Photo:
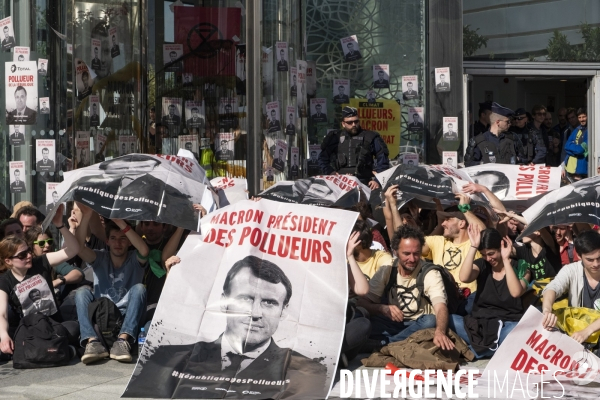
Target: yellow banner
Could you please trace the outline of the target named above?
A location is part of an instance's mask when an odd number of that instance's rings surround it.
[[[350,105],[358,109],[358,114],[362,129],[375,131],[378,132],[388,146],[390,160],[399,154],[401,126],[401,108],[397,101],[383,99],[370,103],[365,99],[351,98]]]

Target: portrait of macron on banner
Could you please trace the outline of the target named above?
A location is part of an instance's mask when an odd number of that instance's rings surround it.
[[[123,396],[128,397],[178,398],[287,399],[324,399],[328,395],[335,372],[344,331],[348,291],[347,268],[345,258],[346,242],[357,215],[348,211],[274,202],[264,199],[259,202],[242,201],[208,215],[201,220],[202,235],[190,235],[179,252],[181,263],[173,268],[166,283],[139,361]],[[201,265],[196,261],[200,258],[207,261]]]
[[[12,21],[12,17],[10,16],[0,20],[0,29],[2,32],[2,41],[1,43],[3,52],[7,52],[11,50],[10,49],[16,46],[16,41],[14,37],[14,33]]]
[[[347,62],[354,61],[358,60],[362,58],[359,47],[359,46],[356,34],[348,37],[342,38],[340,39],[344,56],[344,60]]]
[[[55,140],[38,139],[36,142],[36,171],[41,172],[49,172],[55,170],[55,160],[56,156],[55,147]]]
[[[11,125],[32,125],[36,123],[38,106],[37,65],[36,61],[27,61],[23,62],[5,62],[5,73],[6,77],[5,82],[6,120],[6,124]]]

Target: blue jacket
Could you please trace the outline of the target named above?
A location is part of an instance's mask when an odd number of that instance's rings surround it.
[[[570,135],[564,147],[566,153],[566,157],[564,161],[565,165],[568,165],[569,158],[573,157],[577,158],[577,164],[575,174],[588,174],[588,158],[586,149],[588,144],[588,133],[587,126],[578,126]],[[585,148],[581,145],[585,143]]]

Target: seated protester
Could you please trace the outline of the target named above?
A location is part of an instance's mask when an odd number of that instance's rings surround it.
[[[409,225],[415,228],[419,229],[419,225],[417,221],[411,213],[401,212],[398,208],[397,202],[398,197],[403,195],[398,189],[398,185],[391,185],[384,194],[385,198],[385,203],[383,208],[387,231],[390,238],[394,237],[395,230],[400,226],[405,225]],[[409,200],[409,209],[412,211],[417,211],[418,216],[418,210],[411,209],[411,203]]]
[[[22,224],[24,232],[33,227],[41,225],[44,219],[43,214],[33,206],[26,206],[19,209],[16,215],[16,219],[18,219]]]
[[[93,250],[107,250],[106,237],[104,230],[103,218],[96,213],[94,213],[91,218],[88,227],[85,240],[85,246]],[[82,214],[77,202],[73,202],[73,205],[70,216],[67,221],[69,225],[69,230],[75,235],[80,223],[82,219]],[[68,261],[68,263],[82,270],[86,270],[87,266],[79,256],[77,256]]]
[[[13,218],[10,218],[3,221],[0,225],[0,240],[4,239],[4,238],[9,236],[14,235],[20,238],[24,238],[23,226],[21,222],[17,219]]]
[[[373,237],[372,249],[377,250],[385,250],[386,252],[390,252],[388,246],[382,234],[379,230],[380,225],[378,224],[374,225],[376,226],[371,225],[377,222],[373,220],[371,211],[370,206],[366,201],[360,201],[354,206],[349,209],[358,213],[359,213],[358,219],[367,222],[371,228],[371,232]]]
[[[147,292],[147,304],[157,304],[166,279],[166,271],[163,266],[162,259],[162,252],[168,240],[165,236],[166,224],[152,221],[141,221],[139,224],[139,230],[150,251],[148,260],[150,268],[146,268],[144,275],[143,282]]]
[[[376,272],[379,268],[385,265],[392,265],[392,258],[390,254],[382,250],[372,250],[371,247],[373,238],[371,229],[368,223],[362,220],[357,220],[352,230],[353,233],[357,233],[359,238],[359,242],[354,249],[353,259],[354,257],[361,271],[370,279]]]
[[[447,304],[447,298],[442,277],[439,271],[433,269],[427,272],[424,278],[424,288],[421,294],[415,285],[418,275],[424,263],[421,259],[422,248],[425,244],[425,239],[421,231],[408,225],[403,225],[395,233],[392,242],[392,248],[395,249],[398,257],[395,263],[397,267],[396,284],[390,285],[394,269],[390,266],[381,267],[372,278],[369,283],[369,293],[358,301],[357,306],[362,307],[371,315],[371,337],[381,341],[382,345],[403,340],[413,333],[423,329],[436,328],[433,341],[436,345],[445,350],[453,349],[454,345],[447,335],[449,315]]]
[[[498,347],[517,324],[524,313],[524,309],[521,296],[526,290],[530,274],[523,269],[519,270],[517,261],[510,259],[512,247],[512,242],[508,237],[503,238],[496,229],[490,228],[481,232],[478,226],[470,225],[468,231],[471,246],[460,269],[460,279],[464,282],[477,282],[477,289],[472,314],[464,317],[454,316],[450,327],[469,344],[477,358],[493,355]],[[478,249],[483,257],[475,260]]]
[[[550,331],[556,324],[557,318],[553,311],[553,304],[557,298],[566,293],[569,307],[584,307],[596,310],[600,309],[600,265],[600,233],[591,230],[580,233],[575,240],[575,249],[581,256],[581,260],[564,266],[546,287],[543,292],[543,300],[542,311],[544,315],[543,326]],[[586,341],[590,335],[600,330],[600,318],[583,329],[572,334],[572,338],[579,343]]]
[[[65,285],[73,285],[79,283],[83,280],[83,273],[78,268],[74,267],[66,262],[62,262],[54,267],[51,272],[53,288],[57,292],[59,301],[63,299],[68,294],[65,290]],[[25,239],[30,249],[32,249],[34,257],[40,257],[55,251],[55,247],[54,240],[49,230],[43,231],[41,227],[37,226],[28,230],[25,234]]]
[[[80,246],[79,255],[83,261],[89,264],[93,270],[94,284],[92,291],[86,286],[79,288],[75,294],[75,299],[81,334],[80,343],[86,346],[82,361],[85,365],[108,357],[109,353],[97,337],[88,313],[88,307],[91,302],[101,297],[106,297],[113,301],[124,316],[124,321],[117,340],[110,350],[110,358],[123,362],[131,362],[131,345],[137,338],[141,322],[146,310],[146,290],[142,283],[149,253],[148,247],[141,237],[124,221],[119,219],[114,219],[106,223],[106,233],[109,251],[93,250],[84,245],[89,221],[94,212],[83,204],[78,204],[83,216],[77,231],[77,236]],[[134,249],[128,250],[132,244]]]
[[[0,276],[0,352],[7,354],[13,354],[14,346],[12,338],[22,318],[32,313],[41,313],[59,322],[63,322],[61,314],[58,310],[58,303],[53,289],[52,268],[64,262],[76,254],[80,250],[76,238],[62,225],[62,204],[52,222],[63,235],[65,244],[63,249],[34,257],[31,249],[25,240],[14,235],[7,237],[0,242],[0,271],[4,272]],[[78,324],[72,321],[62,323],[70,333],[69,342],[76,345],[79,334]]]
[[[560,259],[556,254],[554,247],[554,242],[551,235],[545,227],[544,229],[537,231],[530,235],[523,238],[523,246],[514,246],[514,255],[522,267],[527,269],[531,274],[531,281],[554,277],[557,271],[560,267]]]
[[[580,261],[580,258],[574,245],[573,238],[573,231],[570,225],[556,225],[552,227],[552,231],[558,247],[557,251],[560,257],[561,263],[560,267],[564,266],[571,263]]]

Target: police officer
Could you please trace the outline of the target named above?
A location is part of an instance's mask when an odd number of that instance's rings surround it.
[[[389,168],[389,152],[387,146],[379,134],[373,131],[363,130],[360,126],[357,108],[347,106],[342,109],[342,129],[335,131],[330,131],[321,145],[322,150],[319,155],[318,161],[321,172],[325,174],[337,173],[354,175],[362,182],[369,185],[372,190],[380,186],[375,180],[373,172],[382,172]]]
[[[516,164],[517,160],[517,156],[513,139],[504,134],[510,127],[513,111],[494,102],[491,106],[490,123],[490,129],[470,139],[469,144],[465,156],[465,162],[466,166],[471,166],[490,163],[512,164]]]
[[[517,154],[517,163],[522,164],[541,163],[545,162],[547,151],[540,132],[536,130],[529,124],[526,110],[522,108],[518,108],[513,115],[513,120],[509,132],[512,136]]]
[[[472,125],[471,129],[471,133],[470,137],[474,137],[489,130],[490,126],[489,118],[491,113],[491,102],[484,102],[479,104],[479,119]]]

